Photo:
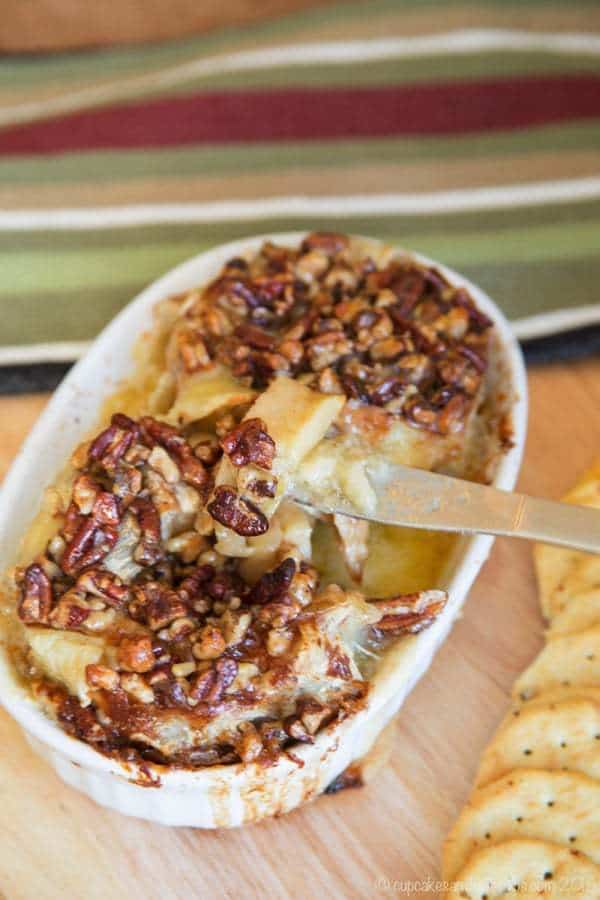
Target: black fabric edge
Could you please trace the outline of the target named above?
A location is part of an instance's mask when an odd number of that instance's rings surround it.
[[[549,335],[529,340],[522,340],[521,345],[527,365],[536,365],[580,360],[600,354],[600,325],[593,325]]]
[[[528,365],[538,365],[577,360],[600,354],[600,325],[595,325],[520,342]],[[71,368],[73,363],[62,362],[4,366],[0,367],[0,395],[17,395],[21,394],[53,391]]]

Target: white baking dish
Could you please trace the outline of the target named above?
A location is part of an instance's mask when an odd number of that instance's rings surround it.
[[[149,774],[102,755],[90,746],[67,735],[40,710],[17,678],[3,643],[0,647],[0,702],[22,727],[31,745],[54,766],[61,779],[104,805],[124,813],[166,824],[202,827],[229,827],[290,810],[321,791],[353,761],[362,757],[426,669],[447,634],[493,543],[489,536],[462,540],[445,583],[451,598],[441,617],[426,632],[402,642],[401,652],[388,654],[375,677],[367,708],[319,734],[313,745],[303,745],[294,751],[299,763],[283,756],[272,768],[238,764],[191,771],[154,768],[158,775],[155,786],[146,786]],[[0,571],[13,564],[19,542],[37,511],[44,488],[52,483],[72,450],[96,425],[103,400],[112,393],[133,368],[132,349],[140,334],[151,326],[153,306],[158,300],[210,280],[228,259],[257,249],[265,239],[292,244],[303,238],[300,232],[261,236],[224,245],[183,263],[142,292],[103,331],[84,358],[71,371],[53,397],[14,462],[0,494]],[[452,284],[465,285],[480,308],[494,320],[500,345],[493,367],[504,397],[509,397],[515,444],[500,460],[493,484],[508,490],[515,485],[523,449],[526,424],[526,380],[521,354],[507,321],[486,294],[454,272],[436,264]]]

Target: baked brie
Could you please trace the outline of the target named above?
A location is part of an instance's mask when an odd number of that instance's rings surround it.
[[[131,385],[110,402],[112,414],[98,433],[75,451],[46,527],[38,530],[35,550],[14,573],[16,607],[24,638],[23,669],[37,698],[64,729],[105,753],[124,759],[191,768],[242,762],[269,766],[365,708],[373,674],[391,648],[435,622],[447,600],[443,591],[402,583],[400,561],[386,560],[393,577],[378,581],[376,569],[395,536],[343,517],[318,522],[292,501],[290,491],[297,477],[326,492],[340,490],[368,514],[373,495],[364,464],[373,455],[420,467],[482,477],[480,443],[485,425],[486,381],[491,324],[463,288],[452,287],[437,270],[392,254],[380,245],[336,234],[314,233],[293,249],[267,242],[253,257],[231,259],[211,283],[161,302],[135,385],[135,410],[126,401]]]

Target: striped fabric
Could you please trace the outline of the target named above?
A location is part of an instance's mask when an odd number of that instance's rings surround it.
[[[0,391],[20,386],[14,367],[70,362],[113,314],[153,278],[180,261],[218,243],[257,232],[320,227],[370,234],[419,250],[457,268],[482,285],[505,309],[521,338],[577,352],[597,345],[600,327],[600,6],[596,2],[555,3],[538,0],[435,3],[430,0],[373,0],[327,7],[240,29],[160,45],[0,60],[0,366]],[[39,370],[46,381],[54,377],[51,365]]]

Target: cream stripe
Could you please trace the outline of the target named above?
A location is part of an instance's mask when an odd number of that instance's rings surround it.
[[[531,32],[507,29],[462,29],[439,34],[337,42],[307,43],[245,51],[194,60],[176,66],[115,82],[85,88],[44,100],[10,105],[0,110],[0,127],[53,116],[134,96],[151,89],[164,89],[194,79],[232,72],[279,67],[335,64],[436,55],[462,55],[494,50],[519,51],[541,51],[565,54],[600,55],[600,36],[582,33]]]
[[[342,196],[284,196],[245,201],[226,201],[214,203],[165,204],[29,210],[0,211],[0,231],[15,231],[101,229],[171,223],[211,223],[215,222],[267,220],[272,218],[386,216],[443,214],[447,213],[564,203],[600,197],[600,176],[583,178],[423,193],[362,194]]]
[[[24,345],[14,345],[0,347],[0,366],[21,365],[40,363],[70,362],[80,358],[90,346],[91,341],[76,341],[66,342],[53,342]]]
[[[532,339],[598,324],[600,324],[600,304],[562,309],[513,320],[511,324],[516,337],[520,340]]]

